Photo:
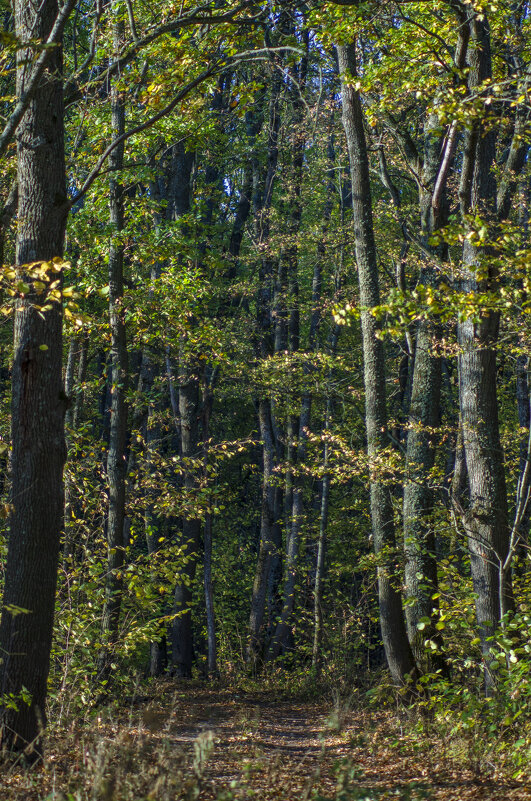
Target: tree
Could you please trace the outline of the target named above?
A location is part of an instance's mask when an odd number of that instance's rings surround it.
[[[102,635],[103,645],[100,656],[100,671],[102,676],[108,676],[113,643],[117,637],[122,597],[122,579],[121,572],[124,562],[125,543],[124,537],[126,490],[126,446],[128,410],[126,400],[128,377],[128,357],[124,302],[124,245],[122,238],[125,225],[124,210],[125,189],[120,180],[120,175],[124,162],[124,141],[110,153],[109,162],[113,174],[109,183],[109,198],[110,224],[112,228],[108,259],[109,297],[109,316],[111,336],[111,396],[109,446],[107,457],[108,507],[106,522],[106,533],[108,545],[108,557],[105,604],[102,619]],[[114,141],[125,134],[125,95],[116,84],[116,79],[111,80],[111,134]],[[123,23],[117,19],[119,11],[117,4],[113,0],[110,10],[113,20],[113,43],[116,54],[123,44],[125,32]]]
[[[377,458],[388,446],[384,354],[382,341],[377,336],[377,323],[370,310],[379,304],[378,272],[374,239],[370,181],[362,109],[358,90],[353,85],[357,74],[355,44],[337,45],[339,68],[342,84],[343,123],[349,152],[356,254],[359,278],[365,390],[365,412],[370,478],[372,532],[375,553],[381,561],[378,565],[378,586],[381,628],[389,669],[394,680],[400,684],[416,675],[416,665],[407,636],[400,592],[396,585],[394,560],[395,538],[390,489],[378,474]]]
[[[20,296],[15,313],[15,354],[12,377],[12,434],[13,444],[10,536],[0,631],[2,707],[1,711],[2,741],[7,748],[26,750],[30,757],[41,749],[41,734],[46,722],[45,705],[53,624],[58,557],[63,520],[62,472],[66,456],[63,426],[68,401],[62,385],[62,323],[61,292],[64,238],[68,209],[64,151],[64,125],[61,36],[57,36],[55,47],[49,49],[37,81],[33,80],[33,49],[26,45],[17,55],[17,99],[25,108],[17,133],[18,210],[17,251],[16,255]],[[58,21],[59,9],[56,0],[45,0],[38,8],[20,1],[15,4],[15,33],[21,42],[46,41]],[[32,87],[30,99],[25,95],[28,84]],[[42,300],[44,291],[49,292],[46,304]]]

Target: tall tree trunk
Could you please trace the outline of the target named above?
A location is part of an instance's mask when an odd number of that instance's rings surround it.
[[[463,441],[470,493],[469,506],[462,519],[468,536],[473,583],[476,596],[476,611],[486,668],[486,685],[488,689],[492,681],[488,668],[490,645],[488,638],[493,634],[503,611],[511,606],[510,574],[505,589],[500,598],[500,567],[505,561],[509,543],[508,509],[502,450],[499,433],[497,387],[496,347],[499,325],[499,314],[486,311],[478,320],[470,318],[458,323],[459,365],[459,402],[463,433]],[[495,156],[495,133],[490,126],[486,130],[480,121],[467,130],[460,191],[462,214],[479,214],[494,223],[496,187],[492,170]],[[470,9],[468,13],[471,36],[468,55],[468,81],[470,90],[492,76],[489,24],[487,18]],[[463,273],[462,290],[468,292],[492,291],[498,279],[488,261],[489,257],[466,238],[463,250]],[[485,279],[478,281],[477,270],[484,258]]]
[[[71,432],[73,416],[73,406],[72,397],[76,368],[76,362],[78,358],[80,347],[80,341],[77,336],[73,336],[70,341],[65,372],[64,387],[65,394],[67,398],[68,407],[65,416],[65,438],[67,450],[67,456],[70,449]],[[64,478],[64,525],[63,556],[67,558],[70,556],[72,549],[72,526],[73,500],[73,484],[67,468]]]
[[[321,649],[323,625],[322,620],[322,601],[326,562],[326,545],[331,479],[328,469],[329,455],[329,446],[327,438],[332,414],[332,400],[330,382],[332,371],[331,368],[328,375],[329,383],[327,390],[323,431],[325,438],[323,452],[323,477],[321,485],[321,500],[319,513],[319,530],[314,589],[314,630],[312,650],[312,667],[318,677],[322,664]],[[332,198],[335,187],[335,156],[334,137],[331,131],[328,146],[329,175],[328,190],[329,195],[324,211],[323,238],[319,243],[317,249],[318,258],[314,270],[312,285],[312,316],[309,329],[315,331],[314,344],[318,347],[318,335],[320,320],[322,315],[320,304],[322,281],[322,266],[326,254],[324,236],[328,230],[332,209]],[[328,345],[330,355],[335,355],[341,327],[336,324],[330,333]],[[331,127],[333,126],[335,109],[333,107],[331,117]],[[339,288],[341,276],[336,282],[336,293]],[[344,222],[343,206],[340,221]],[[343,258],[343,249],[342,247],[340,262]]]
[[[263,472],[260,541],[252,594],[249,627],[250,637],[247,654],[248,661],[256,662],[264,649],[264,620],[268,588],[273,596],[270,584],[271,570],[275,553],[279,552],[281,537],[279,521],[280,507],[277,488],[272,484],[277,453],[275,431],[274,412],[271,399],[262,397],[258,402],[258,427],[263,446]],[[270,212],[278,159],[278,140],[280,125],[280,115],[279,102],[282,83],[278,72],[274,71],[269,109],[268,144],[265,174],[262,179],[258,158],[253,159],[253,207],[255,222],[255,234],[259,247],[267,251],[270,228]],[[261,257],[256,307],[256,355],[258,359],[266,359],[274,352],[274,334],[272,317],[273,303],[274,261],[268,252]],[[252,130],[253,138],[256,130],[255,125]]]
[[[329,456],[329,446],[326,436],[329,430],[331,410],[331,399],[328,395],[326,403],[325,422],[323,430],[325,435],[323,454],[323,477],[322,481],[318,544],[314,590],[314,629],[312,651],[312,667],[318,676],[322,665],[321,655],[322,627],[322,606],[323,584],[325,573],[326,539],[331,480],[330,474],[328,470]]]
[[[370,495],[372,530],[375,553],[383,563],[378,566],[378,590],[382,636],[389,668],[394,681],[400,685],[416,673],[416,665],[407,635],[394,555],[395,537],[390,487],[378,476],[375,461],[388,445],[385,379],[385,367],[383,343],[377,336],[377,324],[369,309],[379,304],[378,272],[374,239],[370,179],[362,110],[359,93],[352,84],[356,71],[355,45],[337,45],[337,50],[342,86],[343,123],[348,147],[351,175],[356,258],[359,278],[365,397],[366,429],[370,475]]]
[[[435,430],[439,424],[441,387],[441,359],[433,350],[441,332],[436,321],[424,320],[418,324],[415,349],[407,434],[406,471],[403,506],[406,593],[410,602],[406,606],[406,617],[409,639],[418,660],[423,657],[425,639],[437,642],[441,639],[435,628],[438,604],[435,598],[437,587],[437,566],[433,514],[434,494],[430,472],[434,466],[437,440]],[[430,188],[420,191],[420,210],[422,237],[426,250],[430,250],[430,235],[447,223],[448,209],[445,186],[439,187],[438,177],[446,151],[438,131],[439,121],[433,116],[425,120],[422,185]],[[422,268],[421,281],[425,286],[434,286],[436,282],[436,269],[428,257]],[[432,249],[435,259],[446,256],[442,248]],[[439,197],[434,208],[434,189],[436,185]],[[422,619],[425,628],[418,630]],[[431,622],[426,625],[426,617]],[[434,655],[435,662],[440,658]]]
[[[439,413],[441,374],[440,357],[432,353],[432,327],[424,320],[419,326],[416,341],[414,369],[410,404],[406,459],[406,482],[404,488],[403,513],[404,517],[405,577],[406,592],[410,603],[405,607],[409,639],[417,658],[421,659],[424,652],[424,639],[438,640],[435,629],[437,601],[433,598],[437,588],[437,568],[433,514],[434,491],[430,485],[432,480],[430,473],[435,461],[435,429],[439,422]],[[423,618],[427,618],[432,622],[428,625],[423,619],[424,628],[421,632],[418,627]]]
[[[85,331],[81,337],[81,341],[77,375],[77,385],[75,399],[73,403],[72,426],[76,430],[80,422],[84,398],[83,386],[86,376],[88,357],[89,334]]]
[[[185,150],[183,143],[179,142],[168,148],[163,159],[161,172],[151,184],[150,193],[161,205],[155,215],[154,222],[158,229],[166,222],[174,222],[190,210],[190,183],[194,160],[194,154]],[[160,449],[162,435],[161,426],[156,420],[156,407],[152,395],[155,378],[158,371],[158,359],[155,350],[146,345],[143,350],[139,380],[139,395],[143,399],[139,423],[145,428],[146,458],[145,469],[149,471],[153,452]],[[181,455],[179,400],[173,376],[169,345],[165,345],[163,354],[159,358],[164,364],[168,382],[170,406],[177,432],[175,449]],[[146,504],[144,519],[148,555],[154,555],[159,548],[159,539],[164,526],[160,516],[154,510],[154,498],[150,497]],[[161,631],[159,636],[150,643],[150,675],[155,676],[161,675],[167,667],[168,659],[167,636]],[[154,284],[160,277],[165,267],[165,263],[157,261],[152,267],[150,292],[152,296]],[[181,583],[181,574],[179,571],[176,584]],[[173,623],[169,632],[173,642]],[[181,589],[177,588],[177,599]]]
[[[523,337],[521,337],[520,346],[521,350],[516,360],[516,394],[518,421],[522,433],[520,439],[519,479],[517,487],[516,500],[516,512],[518,515],[518,503],[525,477],[527,465],[529,445],[529,431],[531,423],[531,401],[529,385],[529,372],[530,364]],[[525,552],[528,545],[531,516],[531,504],[527,502],[517,525],[516,555],[519,557],[515,568],[522,574],[526,566]],[[529,180],[520,189],[518,216],[518,222],[523,233],[524,240],[528,240],[529,230],[529,199],[530,193]]]
[[[192,596],[192,585],[196,571],[199,528],[199,519],[192,514],[183,516],[180,539],[183,549],[184,563],[179,568],[174,591],[173,612],[175,616],[170,633],[172,652],[171,656],[172,672],[176,677],[187,678],[191,676],[194,652],[191,608]],[[187,351],[184,341],[180,356],[178,391],[174,392],[173,381],[170,381],[170,392],[173,396],[172,402],[178,410],[181,456],[184,466],[184,490],[191,502],[197,489],[197,465],[193,465],[192,461],[199,459],[199,368]],[[190,211],[191,197],[191,178],[195,155],[186,149],[181,142],[172,147],[164,195],[167,199],[166,219],[174,222]],[[168,375],[172,371],[168,351],[166,355]]]
[[[211,499],[210,493],[205,513],[204,530],[204,584],[206,619],[207,641],[207,671],[210,676],[215,676],[217,672],[217,656],[214,602],[212,575],[213,519]],[[209,429],[214,397],[213,392],[217,371],[208,369],[204,377],[202,411],[202,430],[204,474],[203,481],[208,487],[209,477]]]
[[[62,258],[68,205],[65,179],[62,65],[62,47],[58,44],[20,123],[17,139],[18,193],[17,267],[31,289],[16,305],[14,332],[14,358],[12,376],[12,510],[0,633],[2,656],[0,667],[0,691],[3,699],[14,698],[15,704],[6,703],[0,708],[1,744],[9,749],[40,751],[41,734],[46,722],[45,707],[53,622],[58,559],[63,519],[63,489],[62,476],[66,453],[63,427],[66,402],[62,381],[62,307],[56,301],[42,317],[33,306],[41,302],[24,267],[27,263],[50,260]],[[58,13],[57,0],[45,0],[37,5],[15,0],[15,33],[20,42],[47,39]],[[31,73],[32,49],[21,49],[17,55],[17,97],[21,96]],[[50,274],[50,280],[56,280],[57,274]]]
[[[159,449],[162,435],[161,427],[157,419],[157,405],[153,395],[153,391],[156,369],[153,356],[146,345],[143,351],[138,386],[142,405],[139,423],[144,430],[145,451],[144,456],[144,468],[146,475],[150,476],[154,467],[152,454]],[[162,531],[160,516],[154,510],[154,491],[148,491],[145,500],[144,526],[148,555],[153,556],[159,550]],[[167,667],[167,640],[165,631],[160,630],[159,635],[150,642],[150,653],[149,670],[150,676],[155,677],[162,675]],[[152,280],[158,277],[156,268],[152,273]],[[154,608],[154,614],[159,614],[161,610]],[[132,469],[128,467],[128,475]],[[131,450],[130,461],[133,453]]]
[[[519,485],[521,486],[524,479],[528,458],[529,430],[531,422],[531,404],[528,375],[529,367],[529,357],[525,354],[520,354],[517,358],[516,368],[517,396],[517,406],[519,426],[525,432],[521,435],[520,442],[519,475]],[[524,564],[525,550],[528,545],[531,510],[531,505],[527,503],[518,526],[518,535],[517,554],[519,558],[518,566],[522,569]]]
[[[275,542],[279,540],[274,531],[275,527],[279,529],[278,511],[275,501],[275,487],[272,483],[274,466],[276,462],[273,428],[271,418],[270,399],[262,398],[259,403],[258,413],[260,437],[263,443],[262,496],[261,522],[259,552],[255,573],[251,603],[250,624],[250,640],[248,650],[248,658],[252,663],[258,660],[263,649],[263,629],[268,583],[271,566],[271,561],[275,548]]]
[[[126,482],[126,458],[127,412],[126,397],[128,377],[128,358],[123,300],[124,292],[124,247],[121,236],[124,226],[124,188],[120,181],[119,172],[123,168],[124,148],[123,143],[112,151],[109,160],[113,176],[109,183],[110,224],[113,230],[109,250],[109,309],[111,340],[111,394],[109,447],[107,459],[108,511],[106,524],[108,552],[104,607],[102,618],[102,649],[99,659],[100,675],[108,675],[113,648],[118,633],[123,584],[121,574],[125,556],[124,539]],[[111,129],[114,138],[121,136],[125,129],[125,96],[113,85],[111,89]],[[124,26],[122,22],[115,22],[113,26],[113,39],[115,51],[123,44]],[[115,0],[111,4],[111,12],[116,13]]]

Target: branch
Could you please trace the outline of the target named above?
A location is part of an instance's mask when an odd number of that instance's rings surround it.
[[[68,202],[69,207],[73,206],[83,197],[99,175],[102,168],[109,155],[120,145],[132,136],[149,128],[170,113],[186,95],[201,83],[216,72],[220,64],[216,64],[201,73],[176,94],[174,98],[161,110],[144,122],[126,131],[109,144],[83,184],[81,188]]]
[[[233,66],[243,60],[247,60],[257,53],[291,50],[300,51],[290,46],[270,48],[246,51],[239,53],[228,59],[220,60],[201,73],[176,94],[174,98],[156,114],[144,122],[126,131],[109,144],[83,184],[81,188],[67,203],[70,208],[82,198],[97,178],[108,156],[120,145],[132,136],[149,128],[170,113],[187,94],[208,78],[223,70]]]
[[[514,122],[510,147],[508,157],[499,183],[497,195],[497,215],[499,220],[504,220],[508,218],[511,208],[517,176],[521,174],[525,164],[529,146],[526,134],[529,126],[530,114],[529,108],[520,103],[516,111],[516,118]],[[531,80],[527,75],[521,86],[516,86],[518,95],[527,93]]]
[[[422,181],[420,176],[423,168],[423,158],[418,149],[411,135],[407,129],[400,126],[400,123],[395,120],[390,113],[384,111],[381,116],[383,124],[388,130],[400,149],[407,167],[410,171],[419,187],[422,187]]]
[[[397,188],[394,184],[388,171],[383,145],[379,144],[377,148],[379,163],[379,175],[382,182],[389,192],[394,206],[397,210],[401,204],[401,200],[399,192]]]
[[[453,120],[444,147],[444,152],[437,175],[432,196],[431,203],[433,210],[438,210],[441,202],[442,194],[446,185],[446,181],[450,167],[452,163],[457,144],[458,136],[458,128],[457,121]]]
[[[104,81],[123,69],[136,55],[138,51],[146,47],[164,34],[172,33],[194,24],[205,26],[224,24],[233,24],[237,25],[248,24],[254,24],[262,15],[262,11],[252,16],[241,19],[233,19],[237,14],[253,6],[248,2],[243,2],[234,9],[224,14],[210,15],[205,12],[211,11],[211,5],[199,6],[194,9],[186,16],[177,18],[156,27],[148,33],[137,39],[128,50],[109,65],[108,69],[101,73],[98,78],[88,84]]]
[[[138,41],[138,37],[134,15],[131,0],[126,0],[126,4],[128,16],[129,24],[133,40],[136,44]]]
[[[18,99],[15,107],[0,136],[0,157],[5,153],[22,118],[29,104],[36,92],[41,78],[51,58],[55,45],[59,44],[67,21],[76,4],[77,0],[67,0],[58,15],[46,42],[43,50],[37,60],[27,86]]]

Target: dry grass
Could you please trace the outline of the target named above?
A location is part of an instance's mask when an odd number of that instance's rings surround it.
[[[389,712],[369,713],[337,698],[332,705],[281,700],[266,692],[249,694],[233,688],[164,681],[151,686],[150,697],[121,708],[103,708],[96,719],[83,723],[73,721],[65,731],[50,730],[45,762],[28,770],[19,765],[5,765],[0,784],[0,801],[172,801],[249,799],[295,801],[307,799],[333,799],[339,801],[394,799],[430,799],[434,801],[531,800],[531,783],[511,781],[493,769],[481,777],[457,753],[459,744],[435,740],[423,742],[418,735],[407,734],[398,716]]]

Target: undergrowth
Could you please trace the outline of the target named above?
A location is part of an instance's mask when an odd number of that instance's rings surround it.
[[[466,777],[469,783],[517,781],[517,787],[529,786],[530,735],[505,720],[496,721],[502,705],[502,698],[478,699],[470,694],[450,695],[442,680],[437,694],[409,708],[391,686],[381,682],[369,693],[324,685],[320,694],[313,676],[290,685],[288,673],[280,677],[275,670],[260,680],[242,674],[232,682],[131,680],[130,696],[122,692],[110,702],[87,709],[85,715],[65,717],[61,725],[52,724],[48,733],[44,763],[27,770],[20,763],[4,765],[1,798],[6,801],[188,801],[237,801],[274,798],[284,801],[362,801],[441,799],[436,786],[441,777]],[[318,719],[320,758],[304,765],[304,755],[275,757],[260,746],[264,713],[274,722],[276,713],[288,709],[306,717],[311,725]],[[222,714],[230,718],[234,736],[222,744],[216,734],[217,716]],[[302,781],[294,795],[292,773],[302,765]],[[422,781],[414,772],[420,765],[424,770]],[[405,763],[411,767],[397,773],[396,766]],[[366,767],[382,766],[377,775]],[[484,793],[481,798],[498,798]]]

